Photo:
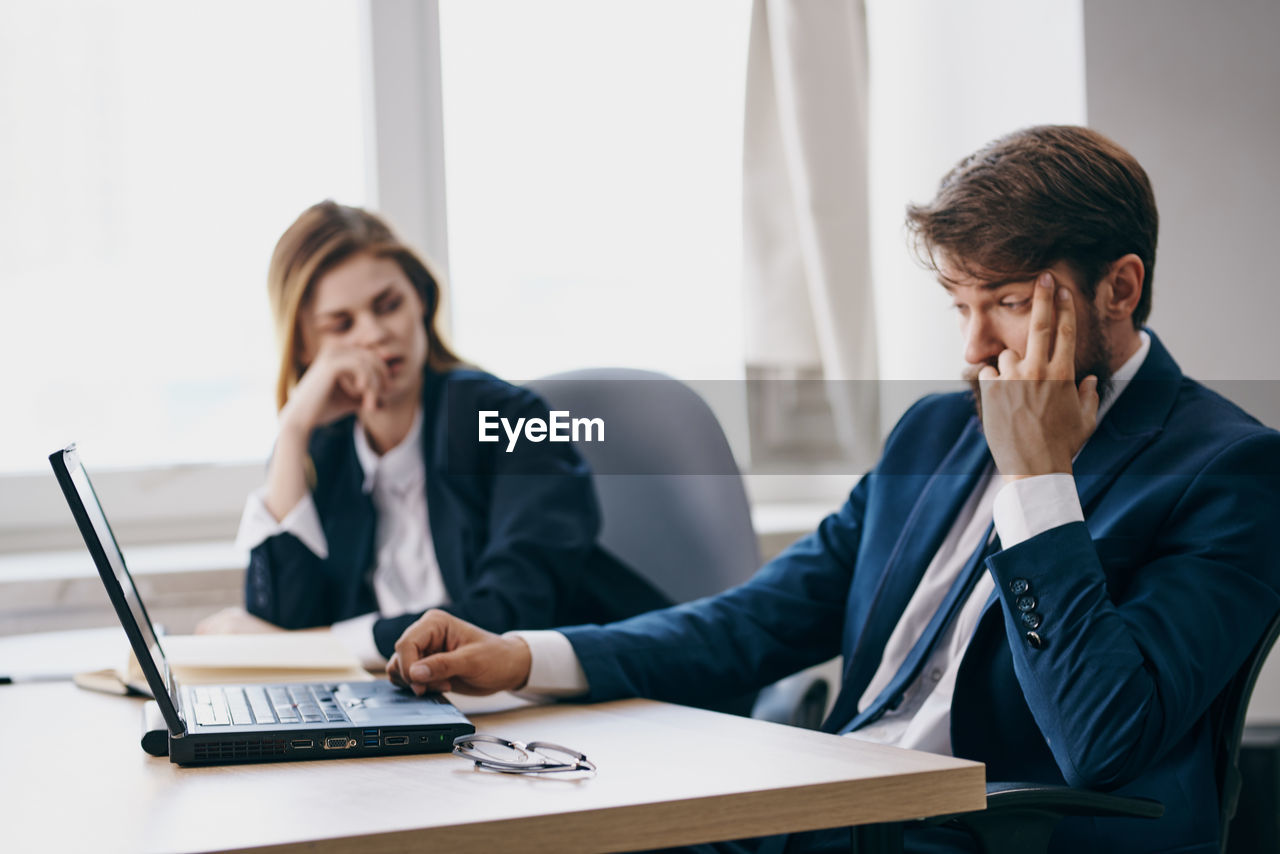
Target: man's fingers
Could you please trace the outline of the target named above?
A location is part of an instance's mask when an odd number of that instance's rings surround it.
[[[1095,424],[1100,401],[1098,390],[1098,377],[1089,374],[1080,384],[1078,394],[1082,411],[1088,423]]]
[[[1049,362],[1051,377],[1074,380],[1076,331],[1076,317],[1074,304],[1069,289],[1060,286],[1057,290],[1057,327],[1052,356]]]
[[[1005,348],[999,355],[997,359],[998,372],[1001,377],[1010,378],[1014,378],[1017,373],[1018,361],[1017,355],[1013,350]]]
[[[466,671],[470,657],[464,650],[460,651],[437,653],[419,660],[409,668],[409,674],[414,685],[433,691],[445,691],[452,690],[451,679],[459,676],[465,681],[468,675]]]
[[[445,644],[446,628],[441,616],[447,616],[435,611],[429,612],[409,627],[396,642],[393,658],[397,663],[400,677],[404,684],[412,683],[410,671],[414,664],[424,656],[443,648]]]
[[[402,678],[400,668],[400,662],[397,654],[393,654],[388,661],[385,669],[388,677],[393,683],[403,687],[407,684]]]
[[[417,682],[427,683],[438,677],[448,676],[448,660],[445,654],[441,653],[423,658],[412,665],[408,671],[410,678]]]
[[[1046,271],[1039,275],[1033,290],[1029,332],[1026,348],[1025,359],[1034,366],[1044,365],[1048,363],[1054,340],[1054,280],[1052,274]]]

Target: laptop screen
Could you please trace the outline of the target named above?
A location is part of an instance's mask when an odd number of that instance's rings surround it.
[[[86,471],[80,461],[74,445],[50,455],[50,461],[83,536],[150,686],[171,730],[178,732],[182,727],[176,712],[176,701],[170,694],[166,679],[168,672],[166,660],[161,645]]]

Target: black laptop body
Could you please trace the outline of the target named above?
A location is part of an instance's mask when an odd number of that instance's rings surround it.
[[[51,465],[168,729],[168,754],[172,763],[198,765],[447,752],[456,737],[473,733],[475,727],[439,694],[420,697],[380,679],[368,682],[185,686],[175,684],[160,642],[74,444],[49,456]]]

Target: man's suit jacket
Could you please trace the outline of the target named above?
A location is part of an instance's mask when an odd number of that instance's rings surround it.
[[[1069,819],[1054,841],[1060,851],[1217,851],[1218,815],[1207,708],[1248,655],[1280,601],[1280,436],[1183,374],[1153,334],[1149,356],[1075,461],[1074,472],[1086,521],[1053,528],[986,560],[997,587],[962,659],[952,704],[951,731],[954,754],[986,763],[988,779],[1051,782],[1158,797],[1167,807],[1163,820]],[[565,629],[590,682],[592,700],[636,694],[681,703],[758,686],[841,653],[846,663],[841,695],[826,728],[836,732],[848,723],[922,574],[991,459],[968,393],[926,397],[906,413],[888,439],[879,464],[858,483],[845,505],[744,584],[724,594],[608,626]],[[1038,647],[1029,640],[1016,599],[1029,594],[1036,598]]]
[[[670,601],[596,544],[600,520],[589,468],[569,443],[520,441],[509,454],[506,442],[478,443],[477,412],[490,409],[509,419],[548,417],[547,406],[536,394],[475,370],[460,369],[442,373],[426,370],[422,392],[423,424],[421,439],[426,478],[428,520],[438,562],[451,602],[442,609],[492,631],[548,627],[569,622],[615,620],[667,605]],[[371,498],[362,489],[364,474],[355,450],[353,415],[314,431],[308,447],[315,471],[313,498],[328,544],[328,558],[321,560],[290,533],[270,537],[252,551],[245,580],[248,611],[290,630],[318,626],[379,610],[373,590],[376,514]],[[380,653],[389,657],[399,636],[420,613],[378,619],[373,635]]]

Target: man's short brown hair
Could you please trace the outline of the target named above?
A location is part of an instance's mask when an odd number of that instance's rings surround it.
[[[1158,229],[1158,213],[1148,176],[1133,156],[1110,139],[1090,129],[1073,126],[1038,126],[1015,132],[992,142],[960,162],[943,179],[932,203],[907,207],[907,225],[921,260],[936,272],[940,254],[966,274],[984,281],[1030,278],[1061,260],[1069,264],[1080,278],[1085,297],[1091,300],[1110,263],[1131,252],[1143,261],[1145,272],[1142,294],[1131,319],[1138,329],[1149,316]]]

